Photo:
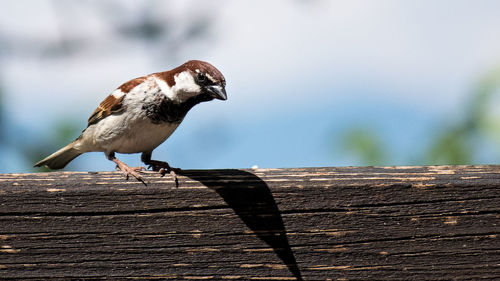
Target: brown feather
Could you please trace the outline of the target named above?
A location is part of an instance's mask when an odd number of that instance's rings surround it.
[[[147,79],[144,75],[143,77],[139,77],[131,80],[125,83],[118,87],[122,92],[126,94],[127,93],[131,91],[134,88],[143,82]]]
[[[113,95],[109,95],[96,109],[89,118],[88,121],[88,126],[89,126],[96,123],[113,113],[115,113],[121,111],[122,107],[122,102],[125,95],[123,95],[119,98],[114,97]]]

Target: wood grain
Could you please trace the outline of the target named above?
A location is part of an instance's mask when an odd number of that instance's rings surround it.
[[[132,180],[127,181],[118,172],[68,172],[25,174],[0,174],[0,278],[29,280],[106,279],[239,280],[441,280],[500,279],[500,166],[369,167],[237,170],[185,170],[179,177],[179,188],[175,188],[173,179],[146,171],[147,186]]]

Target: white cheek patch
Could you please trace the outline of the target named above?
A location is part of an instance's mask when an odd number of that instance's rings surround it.
[[[180,90],[187,92],[198,92],[200,89],[199,85],[197,85],[193,77],[189,72],[185,71],[180,73],[174,77],[175,83],[174,88],[179,91]]]
[[[184,71],[174,76],[174,81],[175,83],[171,88],[164,80],[154,76],[154,81],[161,91],[164,94],[171,100],[179,102],[183,102],[192,97],[197,95],[201,92],[201,88],[195,81],[195,80],[189,71]]]
[[[192,75],[187,71],[183,71],[174,77],[175,85],[171,89],[174,95],[173,99],[183,102],[189,98],[197,95],[201,92],[201,88],[195,81]]]

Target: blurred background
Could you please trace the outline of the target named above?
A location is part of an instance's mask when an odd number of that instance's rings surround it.
[[[186,169],[199,168],[298,167],[317,166],[376,165],[476,164],[500,163],[500,1],[397,1],[297,1],[261,1],[49,0],[1,0],[0,16],[0,172],[44,171],[32,168],[34,163],[76,138],[86,126],[86,120],[101,101],[120,84],[132,78],[172,68],[190,59],[201,59],[214,64],[226,76],[228,100],[201,104],[192,110],[174,134],[153,153],[153,158],[167,161],[173,166]],[[113,170],[115,165],[98,152],[81,155],[65,169],[87,171]],[[140,165],[140,155],[117,155],[130,166]]]

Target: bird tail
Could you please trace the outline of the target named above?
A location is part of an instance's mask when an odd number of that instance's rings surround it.
[[[84,152],[74,147],[77,143],[78,139],[77,139],[44,159],[36,163],[34,167],[40,167],[44,165],[51,169],[60,169],[64,168],[67,164],[75,158]]]

